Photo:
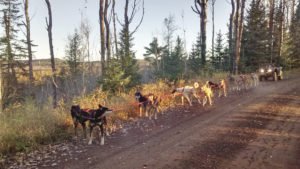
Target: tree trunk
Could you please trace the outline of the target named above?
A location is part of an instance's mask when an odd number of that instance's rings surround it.
[[[281,13],[279,27],[279,32],[280,34],[279,37],[280,35],[279,40],[279,55],[277,61],[282,57],[282,49],[283,39],[283,35],[285,16],[284,18],[285,14],[285,0],[280,0],[280,8],[279,6]]]
[[[234,0],[231,0],[232,10],[230,16],[229,31],[229,49],[230,59],[230,63],[229,67],[231,72],[233,73],[234,57],[234,50],[233,43],[234,45],[233,41],[234,43],[233,32],[234,21],[235,5]]]
[[[113,23],[114,35],[114,39],[115,49],[116,55],[118,58],[118,43],[117,36],[116,23],[116,19],[115,4],[115,0],[112,0],[112,4],[113,16]]]
[[[238,74],[239,70],[238,69],[240,58],[241,48],[241,44],[243,29],[244,11],[245,5],[245,1],[247,0],[236,0],[236,8],[235,25],[235,39],[235,56],[234,69],[234,73],[237,74]],[[241,2],[242,4],[240,4]],[[241,7],[239,6],[241,5]]]
[[[2,83],[3,85],[2,81],[3,77],[2,76],[2,59],[0,59],[0,114],[2,114],[3,110],[3,86]]]
[[[101,42],[100,40],[101,50],[101,71],[102,77],[105,73],[105,29],[104,8],[104,4],[105,0],[99,0],[100,4],[99,11],[100,30],[100,34],[101,38],[100,36]]]
[[[235,35],[235,50],[234,65],[233,70],[234,74],[238,74],[238,70],[239,56],[240,58],[239,54],[240,52],[238,48],[240,47],[239,42],[239,29],[240,13],[240,0],[236,0],[236,4],[235,21],[234,33]]]
[[[273,61],[273,33],[274,25],[273,27],[274,23],[274,16],[275,4],[275,0],[269,0],[270,5],[269,20],[269,52],[271,60],[271,64]]]
[[[293,20],[295,15],[295,7],[296,5],[295,0],[292,0],[291,5],[291,9],[290,13],[291,11],[290,18],[290,19],[291,24]]]
[[[244,24],[244,17],[245,1],[247,0],[240,0],[242,1],[241,4],[242,2],[241,7],[240,17],[239,26],[239,34],[238,39],[239,37],[239,42],[237,50],[238,50],[237,65],[239,65],[239,63],[241,55],[241,47],[242,39]],[[238,69],[236,72],[237,75],[238,71]]]
[[[130,22],[129,21],[128,12],[129,0],[126,0],[125,4],[124,17],[124,35],[126,39],[126,41],[130,42],[129,41],[129,26]],[[122,56],[125,57],[129,56],[129,46],[125,46],[124,53],[126,55]],[[126,60],[125,58],[121,58],[121,60],[124,66],[125,65],[127,64],[123,62],[127,61]],[[123,70],[125,70],[125,68],[123,65]]]
[[[111,48],[110,33],[110,25],[108,19],[108,13],[107,15],[109,4],[109,0],[107,0],[105,1],[104,16],[105,25],[106,35],[106,42],[107,58],[107,67],[108,67],[110,59],[111,59]]]
[[[207,15],[207,1],[209,0],[201,0],[201,17],[200,15],[201,21],[201,55],[202,65],[205,65],[206,63],[206,31]]]
[[[29,69],[29,73],[30,87],[33,83],[34,77],[33,78],[33,73],[32,56],[32,48],[31,39],[30,24],[30,20],[28,11],[29,1],[30,0],[25,0],[25,4],[24,6],[26,22],[25,27],[26,25],[26,39],[28,54]]]
[[[212,0],[212,56],[214,59],[214,47],[215,33],[215,23],[214,16],[215,18],[214,14],[215,16],[214,12],[215,8],[215,4],[216,0]]]
[[[45,0],[47,5],[49,18],[49,22],[46,17],[46,21],[47,27],[49,42],[50,53],[51,59],[51,65],[53,77],[52,78],[53,97],[53,107],[56,108],[57,106],[57,91],[56,78],[56,74],[55,61],[53,48],[52,31],[52,16],[51,5],[49,0]]]

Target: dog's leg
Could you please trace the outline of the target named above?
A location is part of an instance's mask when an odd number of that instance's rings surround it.
[[[84,139],[85,137],[86,139],[86,125],[83,121],[83,123],[81,123],[83,128]]]
[[[143,105],[140,105],[139,112],[139,116],[142,117]]]
[[[103,124],[105,125],[104,129],[105,133],[106,136],[110,136],[110,133],[107,126],[107,121],[106,117],[103,117]]]
[[[206,105],[207,101],[207,96],[204,96],[203,103],[203,107]]]
[[[93,132],[93,127],[94,126],[90,125],[90,130],[89,137],[90,135],[88,145],[91,145],[92,143],[93,137],[92,130]]]
[[[200,97],[195,93],[193,93],[194,96],[197,100],[199,104],[201,104]]]
[[[150,106],[147,110],[146,108],[147,113],[149,113],[148,116],[150,121],[152,118],[152,106]]]
[[[155,107],[154,112],[154,119],[157,120],[158,107]]]
[[[100,131],[101,135],[100,137],[101,137],[100,145],[104,145],[104,126],[103,125],[105,124],[101,124],[100,127],[101,133]]]
[[[144,108],[145,112],[145,116],[148,117],[149,117],[148,112],[147,105],[145,105]]]
[[[186,94],[184,94],[184,96],[187,100],[188,101],[190,106],[192,106],[192,104],[190,99],[188,95]]]
[[[212,103],[212,97],[210,96],[208,96],[208,101],[211,107]]]
[[[77,137],[77,133],[78,121],[74,118],[73,117],[74,127],[75,137]]]

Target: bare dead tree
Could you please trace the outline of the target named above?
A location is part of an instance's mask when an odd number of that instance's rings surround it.
[[[29,0],[25,0],[24,3],[24,7],[25,17],[26,23],[23,22],[24,26],[25,24],[26,32],[26,40],[28,56],[29,72],[29,76],[30,86],[32,85],[34,80],[33,73],[32,56],[32,43],[31,38],[30,23],[30,19],[28,9],[29,4]]]
[[[234,49],[233,45],[234,43],[233,30],[234,22],[235,8],[235,4],[234,0],[231,0],[232,11],[231,12],[230,16],[229,31],[229,45],[230,61],[230,70],[234,70],[232,69],[234,64],[233,65],[234,59]]]
[[[239,52],[238,47],[239,49],[239,29],[240,13],[240,0],[236,0],[235,3],[236,3],[235,20],[234,30],[235,38],[235,50],[234,61],[234,65],[233,70],[234,74],[238,74],[238,66]]]
[[[212,56],[214,59],[214,49],[215,51],[214,47],[215,33],[215,18],[214,20],[215,16],[215,4],[216,0],[211,0],[212,10]]]
[[[105,73],[105,51],[106,53],[105,48],[105,19],[104,14],[105,16],[104,11],[104,4],[106,0],[99,0],[99,14],[100,30],[100,38],[101,52],[100,50],[101,54],[101,74],[104,75]]]
[[[129,27],[130,25],[133,21],[136,15],[136,14],[139,10],[139,5],[141,2],[141,0],[133,0],[132,8],[130,14],[129,13],[129,4],[130,0],[126,0],[125,4],[124,17],[124,21],[123,25],[121,22],[121,24],[129,33]],[[144,8],[144,0],[142,0],[142,15],[140,19],[140,20],[136,26],[130,34],[132,35],[137,31],[141,24],[143,20],[144,16],[145,9]]]
[[[104,19],[105,23],[106,37],[106,42],[105,42],[107,53],[107,67],[109,63],[109,62],[111,58],[111,48],[110,33],[110,25],[108,17],[109,17],[108,14],[108,9],[110,4],[110,0],[106,0],[105,2],[104,9]]]
[[[47,5],[49,21],[48,20],[46,16],[46,18],[47,32],[48,30],[49,45],[51,60],[52,75],[52,79],[53,97],[53,107],[56,108],[57,106],[57,90],[56,77],[56,73],[55,62],[53,46],[52,31],[52,14],[51,5],[49,0],[45,0],[45,1]]]
[[[116,23],[116,19],[115,4],[115,0],[112,0],[112,7],[113,19],[113,23],[114,37],[115,52],[117,54],[118,52],[118,43],[117,36]],[[119,55],[115,55],[117,56]]]
[[[82,19],[80,26],[80,31],[85,42],[85,49],[86,55],[88,62],[89,66],[88,67],[89,72],[91,72],[90,54],[90,38],[91,30],[91,26],[88,19],[87,18],[83,20]]]
[[[134,29],[131,29],[134,31],[130,31],[129,27],[132,23],[134,19],[135,18],[140,6],[141,0],[133,0],[132,7],[131,6],[131,11],[130,13],[129,8],[130,0],[126,0],[125,2],[124,13],[124,23],[120,23],[122,22],[118,20],[119,24],[123,27],[123,32],[126,37],[127,44],[129,44],[130,39],[128,38],[131,36],[137,31],[141,24],[143,20],[144,16],[144,10],[145,12],[144,5],[144,0],[142,0],[142,15],[138,23]],[[129,45],[126,45],[125,50],[125,55],[129,55]],[[125,59],[121,57],[121,60],[123,60]]]
[[[238,67],[240,59],[241,48],[241,44],[243,28],[244,13],[245,5],[245,1],[247,0],[236,0],[236,4],[235,21],[235,56],[234,69],[234,73],[237,74],[238,74]]]
[[[205,65],[206,63],[206,32],[207,14],[207,6],[208,0],[194,0],[194,8],[192,5],[192,10],[197,14],[200,16],[200,25],[201,43],[201,56],[202,64]]]

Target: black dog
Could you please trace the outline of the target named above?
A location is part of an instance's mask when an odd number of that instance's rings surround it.
[[[104,129],[104,125],[106,125],[107,124],[106,117],[105,117],[107,114],[113,112],[110,109],[101,105],[100,104],[98,109],[81,109],[79,105],[73,105],[71,108],[71,114],[73,121],[75,130],[75,134],[77,137],[77,127],[79,123],[82,125],[84,131],[84,135],[86,138],[86,126],[85,122],[87,121],[91,122],[89,123],[90,133],[90,137],[89,144],[92,144],[93,137],[92,134],[93,128],[97,126],[100,128],[101,134],[101,145],[104,145],[104,136],[105,134]]]
[[[137,91],[135,94],[135,99],[139,102],[139,106],[140,110],[139,113],[140,117],[142,117],[142,113],[145,112],[145,116],[148,117],[147,104],[148,106],[149,101],[147,97],[142,95],[141,92]]]
[[[150,117],[150,120],[153,114],[154,114],[155,117],[153,118],[157,119],[157,113],[159,110],[159,102],[162,100],[157,96],[156,96],[153,94],[149,94],[145,96],[141,94],[142,93],[138,91],[135,93],[135,97],[138,102],[139,102],[139,106],[140,110],[139,109],[140,117],[141,117],[143,112],[145,112],[145,116],[148,117],[148,113],[150,113],[149,119]],[[152,113],[153,112],[155,113]]]

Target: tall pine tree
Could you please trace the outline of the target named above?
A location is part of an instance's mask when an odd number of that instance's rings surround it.
[[[119,44],[118,54],[117,54],[120,59],[121,63],[122,71],[124,71],[124,78],[126,79],[130,79],[130,82],[128,83],[126,87],[132,87],[139,83],[140,79],[140,75],[138,73],[138,66],[137,61],[135,57],[135,54],[132,49],[133,45],[132,40],[133,42],[133,38],[132,35],[126,27],[124,27],[121,31],[119,37],[120,37]]]
[[[201,41],[200,34],[198,34],[197,39],[195,44],[193,44],[191,53],[190,53],[188,61],[188,66],[191,72],[195,74],[195,75],[199,75],[201,71],[202,66],[201,53]]]
[[[215,55],[214,59],[216,59],[212,62],[214,63],[213,65],[215,69],[220,70],[225,70],[225,62],[226,60],[224,50],[223,40],[223,36],[220,30],[218,34],[217,33],[216,44],[215,51]]]
[[[2,98],[4,107],[10,103],[15,102],[18,96],[16,94],[18,82],[17,79],[17,68],[22,68],[18,70],[24,70],[22,64],[16,60],[26,57],[25,41],[20,39],[18,36],[18,31],[19,33],[21,23],[20,22],[21,17],[19,8],[20,4],[18,0],[0,0],[0,7],[1,5],[0,14],[1,15],[0,22],[2,27],[4,31],[3,35],[0,39],[0,48],[1,70],[3,74],[2,78],[2,82],[3,89]],[[5,63],[5,65],[2,64]]]
[[[246,18],[246,23],[244,29],[244,38],[242,48],[244,55],[242,53],[242,57],[241,59],[245,70],[252,71],[257,70],[260,64],[269,63],[270,61],[270,57],[267,52],[268,44],[268,24],[267,24],[265,8],[262,2],[258,0],[252,0],[249,11],[248,10],[248,15]]]

